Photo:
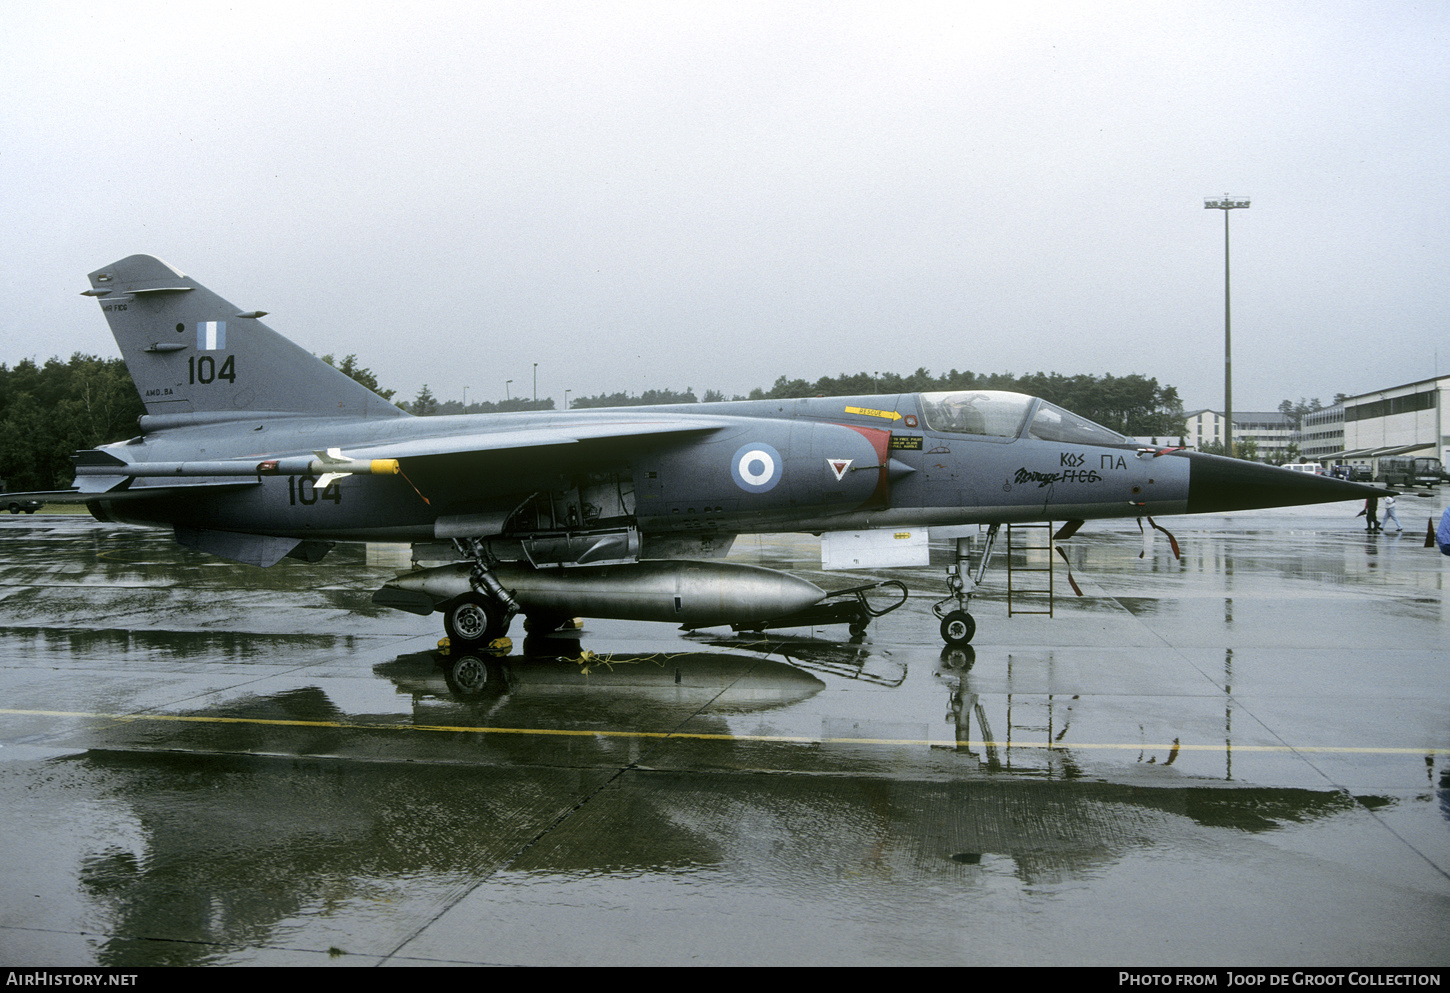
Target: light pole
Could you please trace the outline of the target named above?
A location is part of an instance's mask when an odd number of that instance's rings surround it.
[[[533,365],[533,400],[537,402],[537,370],[538,364],[536,361]]]
[[[569,396],[572,391],[567,389],[564,391],[565,397],[565,410],[569,410]]]
[[[1205,198],[1205,209],[1220,209],[1224,212],[1225,234],[1225,400],[1224,406],[1225,430],[1225,454],[1230,457],[1234,455],[1231,374],[1231,333],[1229,241],[1229,213],[1232,209],[1249,208],[1250,201],[1225,194],[1222,198]]]
[[[506,401],[511,399],[509,387],[513,381],[510,379],[506,381]]]

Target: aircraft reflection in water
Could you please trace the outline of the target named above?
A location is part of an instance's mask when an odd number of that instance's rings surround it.
[[[86,294],[97,298],[146,407],[138,437],[76,455],[76,489],[40,497],[84,503],[97,518],[168,527],[185,546],[262,567],[288,557],[317,561],[337,540],[413,542],[417,560],[441,563],[399,577],[374,595],[376,603],[425,615],[438,611],[455,646],[484,645],[503,635],[518,612],[540,633],[574,616],[660,621],[696,628],[727,624],[754,628],[837,621],[859,633],[874,616],[863,598],[840,598],[785,572],[720,561],[739,533],[819,532],[827,570],[927,565],[927,528],[989,524],[987,548],[975,577],[968,577],[963,543],[936,611],[947,643],[966,644],[976,629],[967,608],[1000,524],[1059,520],[1068,535],[1087,519],[1209,512],[1359,499],[1384,489],[1191,452],[1149,448],[1037,398],[992,390],[499,415],[412,417],[260,323],[261,311],[245,312],[155,258],[137,254],[92,273]]]
[[[101,731],[114,740],[70,760],[66,787],[126,812],[126,829],[93,834],[79,874],[79,893],[112,935],[146,935],[146,940],[110,939],[98,952],[99,965],[200,964],[225,961],[230,947],[293,944],[293,933],[345,906],[353,927],[388,948],[455,896],[459,885],[538,883],[588,874],[598,899],[607,901],[616,876],[626,888],[642,874],[665,873],[676,887],[701,886],[718,895],[722,870],[804,906],[839,902],[854,873],[871,877],[865,907],[884,915],[981,884],[973,867],[991,864],[1022,888],[1095,879],[1107,868],[1159,845],[1241,844],[1240,835],[1355,814],[1364,801],[1337,790],[1238,787],[1181,780],[1159,787],[1061,778],[1048,793],[1029,781],[1044,774],[1034,762],[1015,768],[1005,747],[991,766],[967,749],[895,749],[889,777],[861,771],[850,752],[762,744],[731,736],[726,722],[708,715],[690,724],[696,735],[710,734],[711,771],[659,769],[619,789],[597,792],[642,745],[599,733],[536,739],[508,731],[533,703],[550,707],[551,684],[579,677],[528,665],[513,670],[501,709],[440,694],[428,657],[409,655],[377,668],[417,700],[421,722],[389,749],[398,762],[337,762],[352,750],[375,758],[377,734],[396,724],[396,715],[345,714],[315,686],[198,712],[195,724],[171,718],[148,731],[135,721]],[[629,706],[644,725],[672,727],[697,704],[676,708],[672,667],[649,665],[599,670],[595,696],[577,691],[587,725],[591,704]],[[759,658],[692,658],[690,669],[715,665],[721,682],[749,669],[782,704],[816,691],[785,665],[759,669]],[[466,737],[478,761],[457,763],[459,731],[484,722],[505,729]],[[569,812],[594,822],[588,830],[539,835]],[[836,763],[832,775],[792,774],[811,762]],[[822,852],[828,852],[836,871],[820,871]],[[1054,750],[1067,765],[1072,763],[1071,745]],[[342,728],[303,727],[327,719]],[[145,733],[149,750],[129,747]],[[960,771],[940,776],[939,760]],[[1228,840],[1204,832],[1231,828]],[[693,747],[686,735],[671,750]],[[735,701],[749,711],[759,699]]]
[[[416,697],[423,695],[458,699],[506,697],[510,701],[565,696],[586,706],[588,700],[628,699],[699,707],[707,704],[716,712],[738,712],[782,706],[809,698],[825,686],[822,681],[796,667],[772,659],[702,652],[649,653],[636,656],[582,654],[575,644],[572,658],[539,654],[550,646],[529,638],[527,655],[497,657],[481,653],[470,656],[465,673],[456,665],[443,667],[441,676],[433,653],[416,653],[376,667],[374,671]]]

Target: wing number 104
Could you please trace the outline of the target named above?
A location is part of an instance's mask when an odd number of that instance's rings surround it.
[[[188,358],[190,384],[209,384],[218,380],[223,380],[234,384],[236,379],[234,356],[226,355],[219,369],[215,360],[211,355],[203,355],[199,357],[193,356]]]

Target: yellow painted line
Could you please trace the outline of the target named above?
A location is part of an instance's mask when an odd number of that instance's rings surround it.
[[[366,723],[188,715],[128,714],[0,708],[3,715],[63,717],[124,722],[164,722],[226,724],[374,731],[414,731],[456,733],[655,739],[683,739],[709,741],[925,747],[1022,748],[1058,751],[1112,750],[1131,751],[1184,751],[1252,753],[1280,753],[1450,756],[1450,748],[1423,747],[1321,746],[1151,743],[1046,743],[968,739],[898,739],[760,735],[713,733],[628,731]]]

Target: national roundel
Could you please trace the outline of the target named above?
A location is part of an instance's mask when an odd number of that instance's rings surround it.
[[[739,448],[732,458],[731,467],[732,477],[738,486],[750,493],[765,493],[774,488],[781,478],[783,463],[778,451],[766,443],[749,443]]]

